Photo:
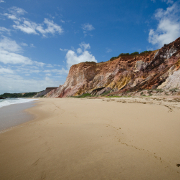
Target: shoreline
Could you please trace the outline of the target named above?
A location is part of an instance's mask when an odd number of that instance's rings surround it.
[[[34,115],[30,113],[27,111],[26,110],[30,108],[34,107],[36,102],[35,101],[31,101],[31,102],[20,103],[7,105],[0,108],[0,115],[1,113],[0,120],[0,133],[2,133],[8,131],[13,128],[18,127],[18,126],[34,119]]]
[[[133,98],[89,99],[63,98],[63,99],[42,98],[37,102],[35,106],[26,110],[27,112],[35,115],[33,120],[26,123],[21,127],[13,129],[0,135],[0,140],[1,144],[0,151],[1,169],[0,179],[63,179],[130,179],[178,179],[180,176],[180,169],[175,165],[180,163],[179,152],[180,147],[179,138],[180,117],[179,102],[162,102],[158,100],[153,100],[153,103],[149,103],[149,100],[140,98],[139,100]],[[174,106],[172,112],[164,105]],[[178,104],[177,108],[173,103]]]

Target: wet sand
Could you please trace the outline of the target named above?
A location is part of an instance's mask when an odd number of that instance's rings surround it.
[[[30,108],[34,106],[34,102],[26,102],[28,103],[15,104],[7,106],[0,108],[0,132],[9,128],[12,127],[19,125],[28,121],[32,120],[34,117],[33,115],[26,112],[23,110]]]
[[[170,111],[168,107],[155,104],[133,103],[126,103],[115,100],[89,99],[41,99],[36,107],[28,109],[29,112],[35,115],[35,119],[4,133],[0,133],[0,180],[21,180],[43,179],[54,180],[58,179],[63,180],[78,180],[82,179],[89,180],[98,180],[102,179],[113,180],[117,179],[126,180],[160,180],[164,179],[169,180],[176,180],[180,179],[180,167],[175,166],[180,163],[180,117],[180,110],[175,108]]]

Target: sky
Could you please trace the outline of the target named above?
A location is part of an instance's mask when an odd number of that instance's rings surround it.
[[[7,92],[11,93],[24,92],[37,92],[43,90],[47,87],[57,87],[65,82],[68,73],[71,66],[78,63],[88,61],[103,62],[107,61],[112,57],[118,56],[121,53],[131,53],[136,51],[141,52],[147,50],[154,50],[160,48],[165,44],[169,43],[180,37],[180,1],[168,0],[89,0],[19,0],[0,0],[0,94]]]

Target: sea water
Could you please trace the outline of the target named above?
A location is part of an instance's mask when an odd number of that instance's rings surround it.
[[[15,98],[9,98],[5,99],[0,99],[0,133],[7,129],[21,124],[34,119],[34,116],[24,111],[26,109],[30,108],[34,106],[34,100],[36,100],[37,99],[33,99]]]
[[[13,104],[17,104],[31,102],[35,100],[38,100],[36,99],[32,99],[18,98],[8,98],[4,99],[0,99],[0,108],[5,107],[3,106],[8,106]]]

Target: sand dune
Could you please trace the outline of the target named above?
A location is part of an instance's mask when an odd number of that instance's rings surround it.
[[[38,105],[27,110],[36,116],[35,120],[21,125],[9,131],[0,134],[0,180],[20,180],[45,179],[76,180],[85,179],[97,180],[102,179],[113,180],[117,179],[124,180],[132,180],[150,179],[154,180],[161,179],[172,180],[180,179],[180,167],[176,166],[180,163],[180,110],[176,106],[171,106],[171,110],[162,103],[156,104],[154,100],[150,103],[139,103],[133,99],[128,100],[118,99],[80,99],[67,98],[63,99],[40,99]],[[146,102],[150,102],[152,100],[146,100]]]

